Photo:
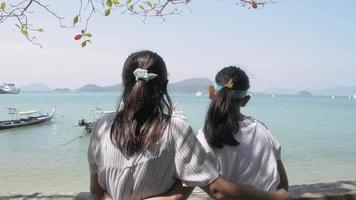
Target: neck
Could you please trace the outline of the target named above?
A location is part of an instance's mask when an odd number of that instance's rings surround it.
[[[242,121],[246,119],[247,117],[247,116],[241,113],[239,113],[238,121]]]

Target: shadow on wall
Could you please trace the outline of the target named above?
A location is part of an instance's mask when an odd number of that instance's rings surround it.
[[[295,185],[290,187],[290,193],[292,198],[296,200],[356,200],[356,181],[338,181],[340,182],[328,183],[322,183],[307,185]],[[90,199],[90,193],[86,192],[82,192],[75,194],[63,194],[45,195],[40,193],[36,193],[25,195],[0,195],[0,200],[44,200],[48,199],[51,200],[55,199],[62,200],[86,200]],[[198,187],[189,198],[189,200],[201,200],[208,199],[208,196],[201,190]]]

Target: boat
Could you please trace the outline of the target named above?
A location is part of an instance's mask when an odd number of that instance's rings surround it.
[[[20,89],[16,88],[15,84],[11,83],[5,83],[1,85],[0,86],[0,94],[18,94],[20,91]]]
[[[354,99],[356,99],[356,93],[354,93],[352,97]]]
[[[197,91],[195,95],[196,96],[201,96],[205,93],[201,91]]]
[[[8,108],[8,114],[11,115],[11,120],[1,121],[0,122],[0,130],[1,130],[20,127],[34,125],[43,123],[49,121],[54,117],[55,111],[55,106],[51,111],[43,114],[40,110],[20,111],[16,108]]]
[[[102,115],[107,114],[114,113],[117,111],[106,111],[101,108],[97,106],[93,108],[91,108],[89,109],[91,113],[92,119],[91,121],[87,121],[87,120],[83,118],[79,120],[78,125],[78,126],[83,127],[84,127],[84,132],[88,134],[90,134],[94,125],[94,124]]]

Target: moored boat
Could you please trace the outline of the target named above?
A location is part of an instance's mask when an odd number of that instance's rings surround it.
[[[0,121],[0,130],[8,129],[13,128],[26,126],[40,124],[51,120],[53,117],[55,113],[55,108],[53,108],[51,112],[44,113],[44,114],[40,112],[42,111],[37,110],[23,111],[22,112],[15,108],[8,108],[8,114],[12,116],[12,120]]]
[[[91,108],[89,109],[91,113],[92,119],[93,120],[88,122],[88,121],[84,119],[83,118],[79,120],[78,125],[82,127],[84,127],[84,132],[88,134],[90,134],[94,125],[94,124],[98,119],[100,117],[103,115],[113,113],[117,111],[106,111],[101,108],[97,106],[95,108]]]
[[[1,85],[0,86],[0,94],[18,94],[20,91],[20,89],[16,88],[15,84],[11,83],[5,83]]]
[[[197,96],[201,96],[205,93],[201,91],[197,91],[195,95]]]

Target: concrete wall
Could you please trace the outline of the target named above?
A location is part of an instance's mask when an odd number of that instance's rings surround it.
[[[305,185],[295,185],[290,187],[290,194],[293,199],[300,200],[356,200],[356,181],[339,181],[341,182],[325,183]],[[82,192],[77,194],[52,194],[48,195],[39,193],[30,194],[26,195],[21,194],[15,195],[0,195],[0,200],[24,200],[22,199],[31,200],[36,200],[55,199],[68,200],[72,199],[85,200],[90,199],[90,194],[87,192]],[[189,200],[204,200],[209,197],[200,189],[195,189]]]

